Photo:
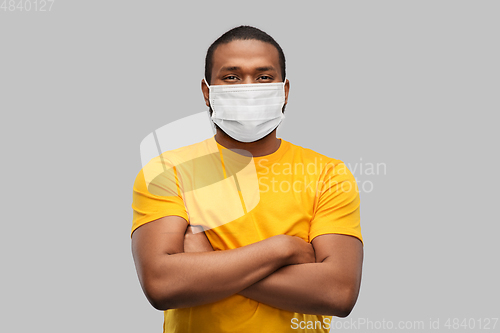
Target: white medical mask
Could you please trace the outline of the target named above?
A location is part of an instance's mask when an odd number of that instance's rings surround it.
[[[209,92],[210,105],[213,112],[211,118],[215,124],[219,126],[225,133],[234,139],[241,142],[254,142],[264,137],[276,129],[285,117],[282,111],[285,101],[285,91],[284,86],[286,81],[275,83],[216,85],[209,86],[206,79],[205,79]]]

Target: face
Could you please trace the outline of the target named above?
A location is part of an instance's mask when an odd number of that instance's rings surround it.
[[[229,43],[219,45],[213,55],[213,65],[212,70],[211,85],[251,84],[258,83],[271,83],[282,82],[282,76],[279,61],[279,54],[277,49],[271,44],[256,40],[236,40]],[[209,106],[209,89],[202,79],[202,89],[205,100],[207,106]],[[288,79],[285,85],[285,106],[288,98],[289,84]]]

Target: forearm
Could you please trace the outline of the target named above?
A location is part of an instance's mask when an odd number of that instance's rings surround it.
[[[232,250],[191,253],[181,253],[161,256],[154,276],[151,280],[153,285],[150,300],[157,309],[182,308],[211,303],[235,294],[269,275],[288,263],[289,255],[276,239],[267,239],[260,242]]]
[[[342,273],[337,271],[334,266],[323,263],[311,263],[307,264],[292,265],[281,268],[272,274],[243,290],[239,294],[259,302],[284,310],[300,313],[330,315],[344,317],[348,315],[353,305],[353,297],[355,302],[357,295],[357,291],[353,291],[348,281],[343,282]],[[355,297],[352,292],[356,293]]]

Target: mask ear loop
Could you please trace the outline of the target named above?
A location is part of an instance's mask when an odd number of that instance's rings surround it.
[[[215,112],[216,111],[212,110],[212,115],[210,115],[210,108],[206,110],[208,111],[207,112],[210,122],[214,135],[216,134],[216,130],[215,125],[213,121],[213,118],[215,114]],[[210,92],[210,88],[211,88],[207,81],[205,77],[202,79],[206,82],[205,83],[209,89]]]
[[[283,82],[283,91],[285,94],[285,87],[287,78],[285,77],[284,81]],[[283,115],[283,112],[282,113]],[[284,115],[283,116],[284,118]]]

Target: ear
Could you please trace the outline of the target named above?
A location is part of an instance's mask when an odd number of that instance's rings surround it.
[[[209,89],[203,78],[201,81],[201,87],[202,91],[205,101],[207,107],[211,106],[210,105],[209,100]]]
[[[287,78],[286,81],[284,88],[285,90],[285,100],[284,107],[287,103],[288,98],[290,83],[289,85],[289,81]]]

